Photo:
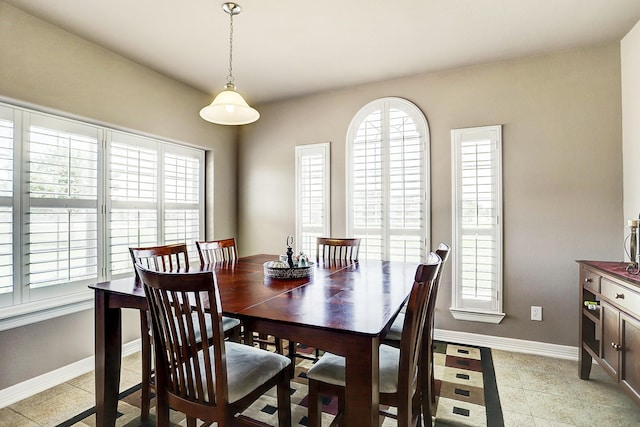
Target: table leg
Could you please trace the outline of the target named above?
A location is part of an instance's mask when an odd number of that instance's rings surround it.
[[[116,418],[120,377],[122,344],[121,343],[121,308],[108,308],[108,295],[96,289],[95,300],[95,380],[96,402],[96,427],[114,426]]]
[[[345,418],[345,426],[362,427],[379,426],[379,339],[363,339],[352,344],[346,357]]]

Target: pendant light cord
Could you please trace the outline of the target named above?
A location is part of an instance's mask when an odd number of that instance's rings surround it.
[[[232,69],[233,47],[233,17],[234,13],[229,13],[230,17],[230,35],[229,40],[230,44],[229,55],[229,74],[227,78],[228,83],[233,83],[234,79],[232,73]]]

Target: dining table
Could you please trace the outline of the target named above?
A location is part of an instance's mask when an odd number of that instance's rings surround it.
[[[241,319],[245,331],[245,343],[252,345],[253,331],[300,343],[346,357],[346,379],[344,417],[345,425],[353,427],[379,427],[379,386],[378,353],[380,344],[409,295],[418,263],[410,262],[367,260],[338,264],[315,264],[311,269],[309,277],[290,279],[275,279],[265,275],[264,263],[279,259],[277,255],[260,254],[240,258],[235,261],[190,267],[189,271],[213,271],[219,291],[223,314]],[[89,285],[95,291],[95,362],[96,426],[115,426],[117,410],[122,351],[122,309],[148,310],[144,289],[133,276]]]

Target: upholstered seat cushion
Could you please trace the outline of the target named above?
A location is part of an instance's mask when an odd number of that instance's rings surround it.
[[[385,340],[396,341],[400,342],[402,335],[403,327],[405,319],[405,314],[402,312],[400,312],[394,321],[386,336],[385,335]]]
[[[325,353],[318,362],[309,369],[306,376],[310,379],[345,387],[345,358],[331,353]],[[397,392],[399,361],[400,349],[385,345],[381,345],[379,349],[379,389],[381,393],[393,393]]]
[[[236,327],[240,325],[240,320],[235,318],[224,316],[222,316],[222,321],[223,329],[225,332]]]
[[[289,358],[279,354],[256,348],[247,345],[226,341],[225,345],[227,369],[228,391],[228,395],[229,403],[234,403],[245,396],[270,379],[290,364]],[[200,372],[205,372],[204,367],[204,356],[201,351],[199,358],[200,368]],[[213,347],[208,348],[213,361],[214,353]],[[206,382],[205,377],[202,382]]]

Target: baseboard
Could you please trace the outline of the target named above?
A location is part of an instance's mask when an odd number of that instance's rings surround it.
[[[0,409],[12,404],[70,380],[91,371],[95,369],[95,357],[92,356],[30,379],[4,389],[0,390]],[[122,345],[122,356],[124,357],[134,353],[140,351],[142,342],[138,339]]]
[[[577,361],[579,356],[579,351],[578,347],[560,345],[541,342],[485,335],[454,331],[435,329],[434,334],[435,339],[444,341],[477,346],[482,346],[505,351],[524,353]]]

